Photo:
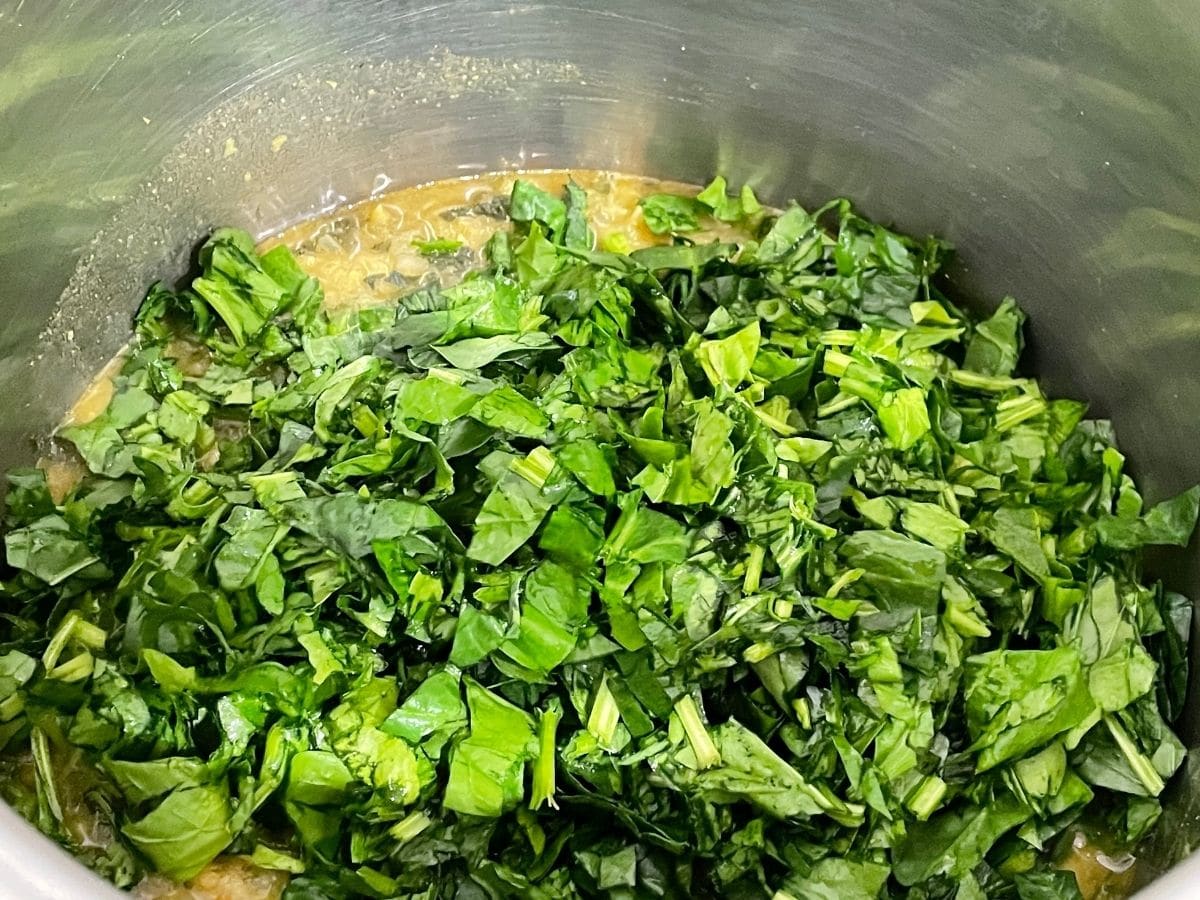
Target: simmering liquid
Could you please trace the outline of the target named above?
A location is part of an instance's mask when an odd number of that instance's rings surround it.
[[[291,247],[304,271],[322,281],[326,306],[331,310],[393,300],[419,286],[436,283],[445,285],[459,279],[466,270],[481,263],[481,250],[497,228],[507,228],[507,201],[517,174],[504,173],[441,181],[399,190],[295,226],[263,243],[266,248],[282,243]],[[588,215],[599,245],[630,249],[664,242],[666,238],[654,234],[645,225],[637,203],[648,194],[659,192],[695,194],[699,188],[682,183],[594,170],[559,170],[520,174],[520,178],[557,195],[571,179],[588,193]],[[712,228],[693,234],[698,242],[738,237],[735,227],[714,222]],[[436,240],[460,241],[461,249],[441,255],[423,255],[417,243]]]

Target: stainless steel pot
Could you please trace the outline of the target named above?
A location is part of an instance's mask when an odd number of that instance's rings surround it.
[[[913,232],[938,231],[960,248],[953,279],[962,295],[987,305],[1012,292],[1032,315],[1032,366],[1057,394],[1089,398],[1096,414],[1112,416],[1151,500],[1200,480],[1200,122],[1200,3],[1195,0],[966,0],[692,3],[605,2],[427,3],[374,0],[91,0],[0,0],[0,465],[31,460],[32,438],[54,422],[91,373],[121,346],[141,290],[151,279],[178,277],[195,242],[215,223],[239,223],[263,235],[314,212],[386,187],[485,170],[569,166],[613,168],[698,181],[718,170],[777,202],[849,195],[869,214]],[[0,812],[0,897],[99,898],[109,890],[6,809]],[[1149,855],[1159,866],[1178,865],[1144,892],[1146,897],[1200,896],[1200,858],[1188,858],[1200,795],[1184,772]],[[1198,597],[1200,570],[1192,553],[1154,561],[1155,573]],[[1200,741],[1200,714],[1183,724],[1189,746]]]

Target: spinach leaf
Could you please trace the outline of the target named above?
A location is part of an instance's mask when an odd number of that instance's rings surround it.
[[[946,574],[946,556],[941,550],[891,531],[857,531],[842,542],[840,553],[849,565],[861,570],[864,583],[870,586],[883,606],[890,609],[914,608],[928,612],[935,611],[941,592],[942,582]]]
[[[536,739],[531,721],[527,714],[473,682],[467,681],[466,690],[471,723],[469,736],[451,749],[449,774],[443,802],[448,809],[472,815],[496,817],[522,800],[524,765],[535,753]]]
[[[1044,745],[1057,735],[1079,725],[1095,715],[1096,710],[1084,673],[1080,654],[1072,647],[1038,650],[996,650],[968,658],[965,665],[965,696],[968,727],[979,755],[978,768],[985,769]]]
[[[639,202],[643,218],[650,230],[656,234],[683,233],[699,230],[702,205],[694,199],[672,194],[652,194],[642,198]]]
[[[1022,347],[1022,329],[1026,317],[1012,298],[1006,298],[988,320],[978,324],[967,348],[963,366],[967,370],[990,376],[1011,376],[1015,370]]]
[[[797,898],[812,898],[816,900],[876,900],[891,874],[889,865],[877,862],[852,860],[834,857],[828,857],[819,861],[806,876],[785,879],[783,891],[789,896]]]
[[[1151,544],[1185,546],[1195,528],[1200,508],[1200,487],[1194,487],[1179,495],[1156,505],[1143,516],[1123,514],[1101,516],[1096,525],[1098,539],[1106,546],[1119,550],[1132,550]]]
[[[146,816],[125,826],[123,832],[133,845],[148,857],[158,870],[180,881],[186,880],[197,874],[233,840],[229,799],[223,790],[211,785],[179,789],[170,794]]]
[[[553,504],[552,497],[543,490],[544,485],[530,481],[526,476],[510,469],[496,484],[486,498],[475,519],[473,539],[467,549],[467,555],[472,559],[492,565],[499,565],[532,537]]]
[[[999,838],[1028,818],[1032,812],[1011,795],[1001,795],[985,806],[969,806],[944,812],[926,822],[912,826],[904,840],[893,853],[893,873],[901,885],[911,886],[943,874],[958,878],[965,876],[976,867]]]

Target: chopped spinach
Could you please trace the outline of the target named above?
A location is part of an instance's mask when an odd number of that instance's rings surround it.
[[[1146,510],[1106,423],[1085,419],[1082,404],[1050,399],[1018,371],[1024,316],[1011,299],[982,322],[956,308],[931,281],[948,249],[862,220],[845,201],[775,214],[718,178],[696,197],[654,194],[641,202],[646,225],[673,241],[629,254],[596,250],[580,188],[558,197],[518,180],[484,267],[452,288],[420,290],[389,307],[332,315],[285,248],[258,255],[248,234],[223,228],[206,242],[190,289],[149,291],[108,410],[60,433],[89,472],[58,504],[36,469],[9,476],[0,648],[0,746],[32,749],[34,788],[10,780],[4,792],[38,823],[124,887],[150,870],[187,880],[225,852],[289,873],[288,898],[812,898],[1072,896],[1073,880],[1050,866],[1048,850],[1079,819],[1102,814],[1131,843],[1158,818],[1158,797],[1185,754],[1169,726],[1183,700],[1190,603],[1143,581],[1139,553],[1144,544],[1186,544],[1196,522],[1200,488]],[[95,768],[94,808],[114,835],[104,852],[75,845],[57,781],[73,747]],[[714,221],[738,224],[747,240],[696,245],[685,236]],[[171,348],[182,339],[208,362],[182,371]],[[458,241],[417,242],[423,254],[453,253]]]

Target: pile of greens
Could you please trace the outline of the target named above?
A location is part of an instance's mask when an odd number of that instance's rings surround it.
[[[259,256],[247,233],[221,229],[204,245],[190,289],[149,291],[110,406],[97,420],[62,430],[91,472],[57,505],[38,469],[10,475],[0,649],[0,743],[32,749],[33,785],[7,784],[9,799],[111,879],[128,886],[151,869],[185,881],[222,853],[292,873],[286,898],[877,898],[1073,897],[1074,878],[1050,866],[1055,841],[1082,818],[1134,843],[1156,822],[1160,793],[1186,752],[1169,727],[1183,703],[1190,602],[1142,580],[1138,553],[1145,544],[1185,544],[1196,521],[1200,489],[1145,510],[1108,425],[1017,374],[1023,315],[1009,299],[983,322],[962,313],[930,284],[947,248],[906,238],[857,217],[846,201],[774,215],[718,181],[696,199],[654,194],[643,201],[645,220],[672,242],[626,254],[596,250],[580,188],[559,199],[519,180],[482,270],[451,286],[330,319],[321,309],[321,289],[281,246]],[[113,830],[108,846],[82,846],[65,813],[63,762],[74,747],[98,770],[88,801]],[[757,236],[741,245],[691,242],[686,235],[717,217]]]

